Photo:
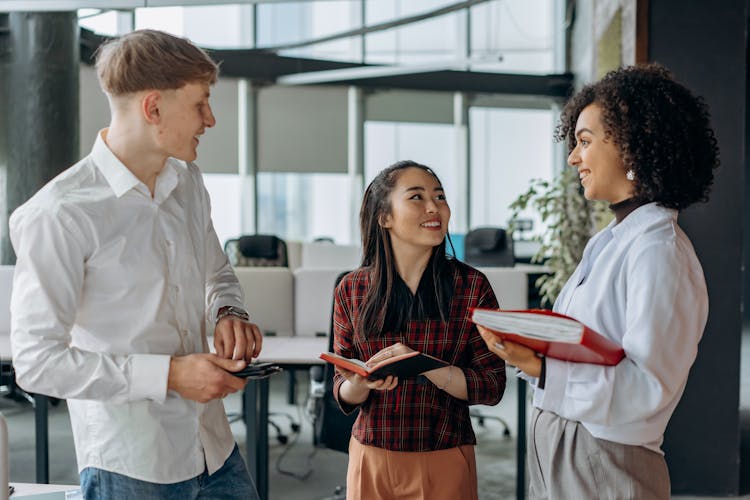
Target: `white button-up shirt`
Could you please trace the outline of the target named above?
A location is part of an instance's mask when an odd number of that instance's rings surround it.
[[[614,221],[590,240],[580,264],[565,286],[555,303],[554,310],[571,316],[623,346],[627,357],[614,367],[568,362],[547,358],[545,388],[534,392],[534,405],[574,421],[580,421],[594,437],[621,443],[644,446],[660,453],[665,428],[684,390],[690,368],[697,355],[697,347],[707,321],[708,299],[704,275],[691,243],[677,223],[677,212],[652,203],[637,208],[618,224]]]
[[[17,255],[11,303],[11,336],[13,361],[20,386],[29,391],[68,400],[79,469],[95,467],[156,483],[176,483],[222,467],[235,443],[220,399],[202,405],[166,390],[170,357],[208,351],[206,323],[223,305],[243,306],[243,293],[213,229],[208,195],[197,167],[170,158],[156,180],[154,195],[113,155],[102,138],[106,130],[99,133],[90,155],[59,175],[14,212],[10,219],[10,236]]]

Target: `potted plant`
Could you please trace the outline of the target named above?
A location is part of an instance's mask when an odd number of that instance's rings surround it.
[[[546,228],[544,233],[532,238],[540,243],[539,251],[532,257],[532,263],[543,263],[550,270],[541,276],[535,283],[539,290],[542,306],[552,305],[567,280],[580,262],[585,245],[593,234],[611,220],[611,214],[604,202],[589,202],[584,198],[576,169],[566,168],[551,181],[533,179],[528,190],[520,195],[509,207],[512,211],[510,227],[514,231],[514,222],[523,210],[532,209],[537,211]]]

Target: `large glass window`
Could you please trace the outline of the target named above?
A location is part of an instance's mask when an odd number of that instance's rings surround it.
[[[474,108],[470,112],[469,184],[460,151],[463,138],[450,123],[413,123],[407,108],[383,119],[395,121],[370,121],[365,124],[365,185],[383,168],[401,159],[412,159],[432,167],[441,178],[454,211],[451,232],[465,232],[468,227],[480,225],[506,225],[510,212],[507,205],[526,189],[531,178],[551,178],[553,172],[552,111],[536,109]],[[533,73],[556,72],[556,29],[561,29],[563,19],[556,19],[562,0],[492,0],[472,7],[379,32],[282,51],[283,55],[339,60],[360,61],[363,38],[367,63],[430,65],[462,59],[470,46],[470,65],[473,70]],[[364,0],[364,7],[360,0],[317,0],[307,1],[135,9],[133,19],[135,29],[152,28],[187,37],[207,48],[229,48],[250,47],[255,38],[261,47],[309,40],[360,28],[363,14],[366,27],[424,13],[456,3],[452,0]],[[206,174],[206,184],[212,197],[214,224],[222,242],[239,234],[250,203],[257,205],[257,232],[273,233],[288,239],[309,240],[326,235],[341,243],[357,243],[357,209],[351,200],[360,197],[358,181],[346,174],[317,174],[312,167],[309,173],[259,173],[256,180],[258,200],[241,194],[241,176]],[[113,36],[128,25],[121,12],[80,9],[80,25]],[[541,230],[537,219],[535,232]]]
[[[552,138],[554,119],[552,110],[493,108],[470,108],[471,147],[472,151],[470,172],[471,208],[470,227],[493,226],[507,227],[511,214],[508,205],[529,188],[529,180],[536,178],[549,180],[554,176],[553,149],[555,145]],[[535,211],[529,211],[519,216],[533,221],[534,229],[527,236],[540,233],[543,229],[540,220]]]
[[[241,225],[240,221],[241,205],[239,175],[223,174],[204,174],[204,183],[211,199],[212,219],[216,233],[222,245],[229,239],[241,236]]]
[[[462,194],[458,191],[458,179],[459,173],[455,163],[456,158],[455,133],[452,125],[438,124],[425,124],[385,122],[367,122],[365,128],[365,184],[369,183],[381,170],[400,160],[412,160],[432,168],[440,179],[444,187],[449,205],[455,211],[459,205]],[[453,233],[456,229],[456,217],[453,216],[449,228]]]
[[[267,173],[263,172],[258,174],[258,232],[274,234],[288,240],[309,241],[319,237],[331,237],[336,243],[347,244],[352,241],[349,213],[350,199],[347,174],[309,174],[287,173]]]

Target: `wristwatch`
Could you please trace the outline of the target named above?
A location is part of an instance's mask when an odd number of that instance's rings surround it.
[[[232,306],[225,306],[220,308],[217,314],[216,321],[216,325],[223,318],[227,316],[234,316],[241,319],[245,321],[249,321],[249,314],[245,310],[238,307]]]

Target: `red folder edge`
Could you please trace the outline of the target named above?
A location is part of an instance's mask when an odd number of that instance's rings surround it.
[[[499,338],[524,345],[546,356],[567,361],[605,365],[610,366],[617,365],[625,356],[624,349],[616,343],[593,330],[574,318],[548,310],[540,309],[529,309],[525,310],[501,310],[505,312],[533,313],[575,320],[583,326],[582,334],[578,343],[569,343],[531,339],[515,334],[490,330]],[[481,310],[494,311],[493,309],[471,308],[471,315],[475,309]]]

